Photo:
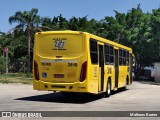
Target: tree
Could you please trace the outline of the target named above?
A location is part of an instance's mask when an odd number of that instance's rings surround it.
[[[27,35],[28,49],[28,55],[27,68],[27,72],[31,72],[31,45],[33,45],[33,34],[36,29],[40,23],[40,16],[36,15],[38,14],[38,9],[33,8],[31,11],[25,11],[23,12],[17,11],[13,16],[9,17],[9,22],[10,24],[14,23],[18,23],[18,24],[15,28],[14,30],[22,30],[26,31]]]
[[[154,54],[153,54],[156,58],[155,57],[155,61],[160,61],[160,8],[156,9],[154,9],[152,10],[151,23],[151,29],[152,27],[151,32],[154,46],[154,50],[153,48],[154,51]]]
[[[156,59],[157,58],[155,54],[155,42],[156,38],[153,38],[154,34],[158,35],[158,33],[159,33],[155,28],[159,29],[159,23],[156,19],[151,17],[152,16],[154,15],[147,13],[143,13],[143,12],[140,7],[140,5],[139,4],[137,8],[133,8],[126,13],[126,14],[115,11],[115,17],[105,17],[106,28],[108,33],[107,35],[107,39],[108,38],[115,41],[119,43],[127,46],[132,48],[136,58],[136,63],[135,70],[137,77],[138,78],[140,71],[146,66],[148,66],[152,64]],[[159,19],[156,13],[155,17],[156,16],[157,20],[159,20]],[[152,23],[151,20],[151,18],[156,22]],[[155,27],[153,33],[153,26]],[[160,36],[156,37],[158,38],[157,40],[158,42],[159,37]],[[158,48],[156,48],[156,51],[158,51]],[[157,44],[159,43],[157,42],[156,42]]]
[[[160,22],[160,8],[152,10],[152,13],[144,13],[140,7],[140,3],[137,8],[133,8],[126,13],[121,13],[115,10],[115,16],[111,17],[106,16],[103,20],[98,21],[94,19],[88,20],[87,16],[81,17],[77,17],[73,16],[68,20],[60,14],[59,16],[53,16],[53,18],[45,17],[41,18],[37,15],[38,11],[37,9],[32,9],[31,11],[17,12],[9,18],[9,24],[15,23],[19,23],[13,30],[11,36],[4,36],[2,32],[0,38],[0,50],[1,48],[0,56],[4,56],[3,50],[6,45],[10,47],[11,51],[10,56],[12,60],[23,58],[28,54],[27,59],[27,71],[30,72],[30,59],[33,46],[33,33],[38,30],[38,31],[59,30],[71,30],[88,32],[114,41],[124,45],[132,48],[136,58],[136,67],[137,75],[145,66],[152,65],[156,61],[160,61]]]
[[[41,28],[43,28],[41,29],[45,31],[48,30],[66,30],[68,27],[68,22],[62,15],[61,13],[60,15],[56,17],[54,15],[53,19],[49,18],[50,17],[45,17],[41,18],[42,24]]]
[[[6,66],[5,65],[5,57],[4,56],[0,56],[0,74],[4,73],[5,71]]]

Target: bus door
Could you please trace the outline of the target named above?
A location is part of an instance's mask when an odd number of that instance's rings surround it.
[[[104,54],[103,45],[98,45],[99,49],[99,67],[101,72],[100,73],[99,86],[99,91],[103,91],[104,81]]]
[[[115,55],[114,53],[115,57],[115,64],[114,62],[115,66],[114,64],[115,70],[115,88],[118,88],[118,82],[119,70],[119,66],[118,57],[119,59],[118,54],[118,49],[115,49]]]

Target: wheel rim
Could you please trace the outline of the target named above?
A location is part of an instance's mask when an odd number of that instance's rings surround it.
[[[109,81],[107,88],[108,88],[107,91],[109,95],[111,91],[111,90],[110,86],[111,88],[110,83]]]

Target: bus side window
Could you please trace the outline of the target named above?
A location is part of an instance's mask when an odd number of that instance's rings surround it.
[[[123,58],[122,49],[119,49],[119,65],[123,65]]]
[[[126,63],[126,52],[127,51],[123,50],[123,64],[125,67]]]
[[[110,64],[114,64],[114,51],[113,46],[110,46]]]
[[[127,51],[126,54],[126,65],[129,66],[129,51]]]
[[[92,39],[90,39],[90,49],[91,63],[94,64],[98,64],[98,54],[97,45],[97,41],[96,41]]]
[[[109,52],[110,54],[109,49],[109,45],[105,45],[105,62],[106,66],[108,63],[109,65],[110,59]]]
[[[105,45],[105,63],[106,65],[113,64],[114,64],[114,51],[113,46],[106,44]]]

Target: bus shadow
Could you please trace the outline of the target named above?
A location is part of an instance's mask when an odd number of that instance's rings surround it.
[[[129,89],[124,90],[123,88],[119,88],[118,90],[114,91],[112,91],[111,96],[114,95],[128,91]]]
[[[64,96],[60,93],[49,93],[51,94],[46,94],[33,96],[18,98],[14,100],[18,100],[31,101],[43,102],[64,103],[69,103],[78,104],[82,104],[95,101],[102,98],[100,97],[102,96],[97,95],[85,94],[79,94],[71,96]]]

